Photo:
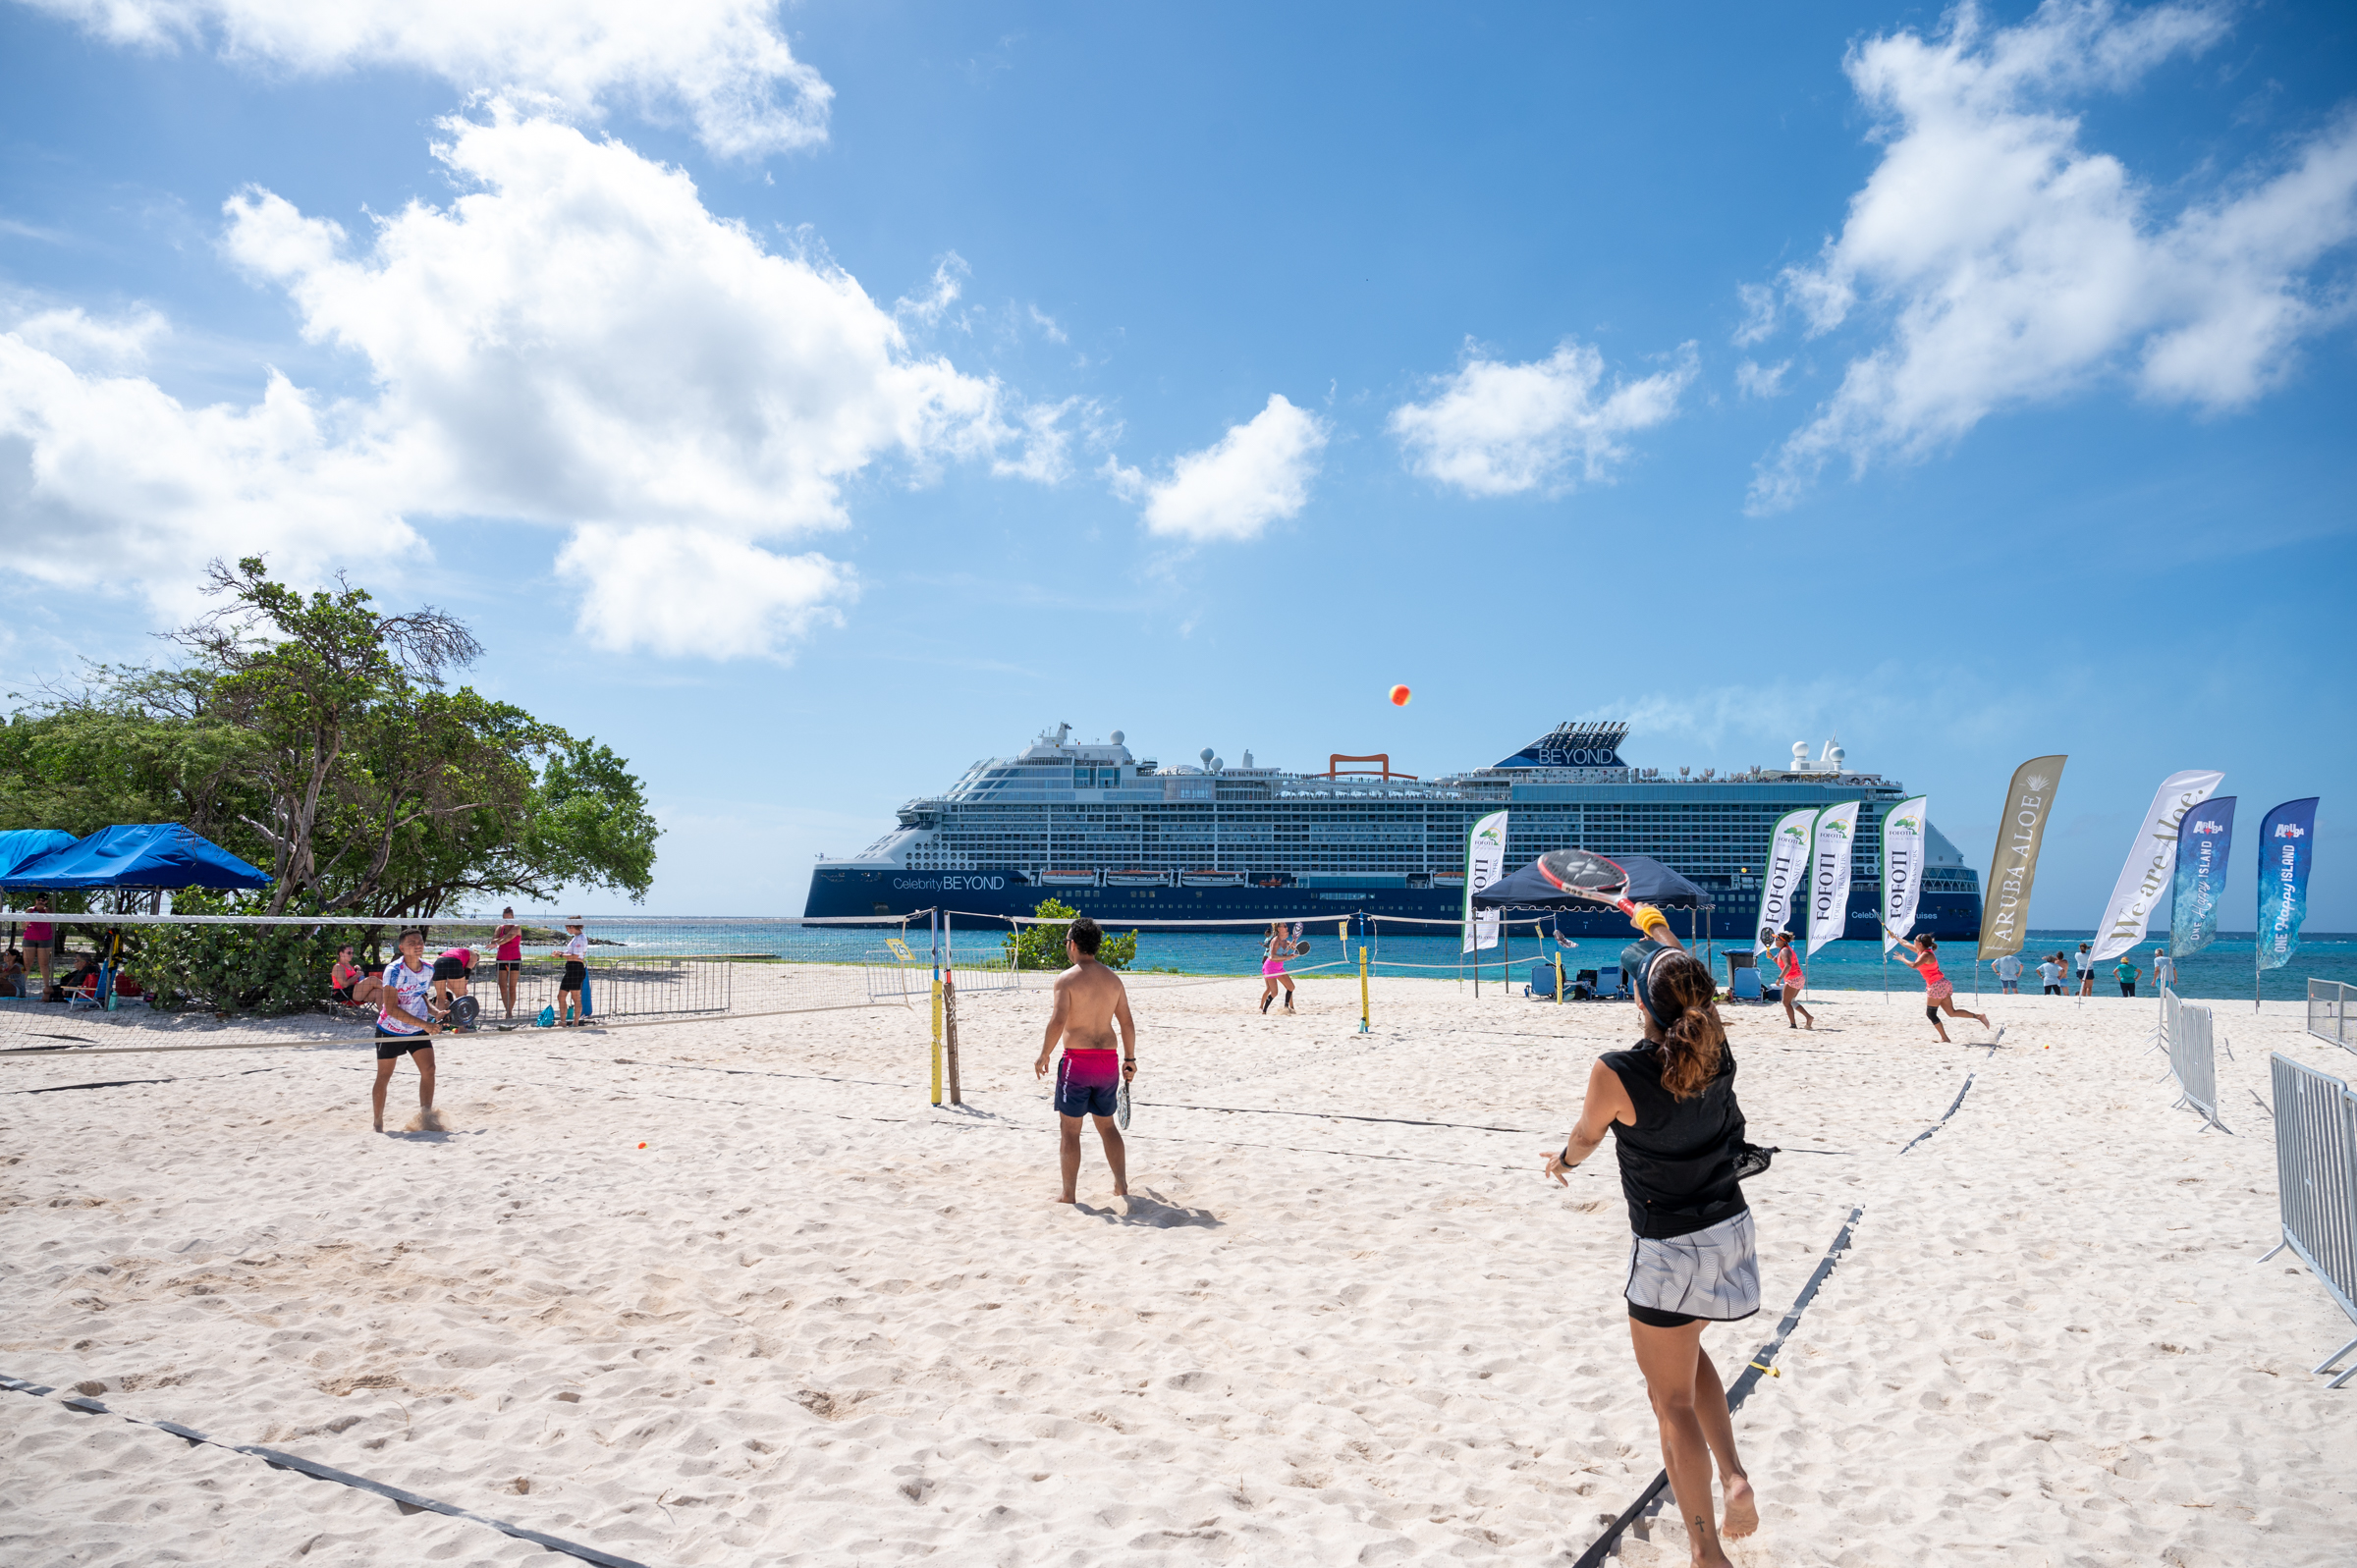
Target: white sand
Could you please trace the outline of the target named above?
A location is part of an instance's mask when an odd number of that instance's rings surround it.
[[[1560,1192],[1535,1167],[1568,1123],[1589,1059],[1629,1037],[1626,1005],[1550,1006],[1440,982],[1379,981],[1374,1033],[1356,1034],[1354,984],[1306,981],[1304,1017],[1260,1017],[1245,981],[1146,991],[1130,1200],[1115,1202],[1091,1136],[1078,1212],[1055,1205],[1052,1115],[1032,1072],[1042,996],[967,999],[963,1111],[924,1104],[924,1014],[896,1008],[603,1033],[482,1035],[441,1051],[443,1134],[370,1135],[365,1049],[0,1062],[0,1375],[91,1391],[117,1409],[274,1447],[652,1564],[940,1560],[1014,1564],[1566,1561],[1660,1467],[1618,1298],[1628,1234],[1608,1150]],[[2345,1564],[2357,1510],[2357,1388],[2330,1393],[2307,1368],[2356,1331],[2297,1266],[2253,1264],[2275,1232],[2266,1054],[2273,1047],[2345,1076],[2357,1058],[2300,1033],[2295,1009],[2220,1005],[2224,1134],[2201,1132],[2142,1047],[2151,1001],[2006,999],[2002,1050],[1939,1047],[1911,999],[1827,993],[1813,1037],[1757,1008],[1733,1014],[1752,1136],[1793,1150],[1753,1184],[1769,1309],[1705,1340],[1730,1376],[1768,1335],[1854,1204],[1865,1208],[1851,1251],[1736,1424],[1765,1510],[1742,1563]],[[48,1400],[0,1391],[0,1557],[12,1563],[559,1561],[527,1543]],[[817,977],[768,971],[740,990],[740,1007],[815,993]],[[1683,1534],[1663,1519],[1621,1560],[1682,1564]],[[36,1086],[156,1076],[176,1082],[34,1095]],[[1955,1118],[1901,1155],[1971,1076]],[[387,1122],[416,1109],[405,1062]]]

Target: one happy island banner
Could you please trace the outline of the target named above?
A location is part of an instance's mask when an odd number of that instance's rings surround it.
[[[1885,814],[1882,824],[1882,852],[1883,882],[1881,916],[1884,948],[1887,953],[1911,933],[1918,914],[1921,886],[1927,862],[1928,796],[1918,796],[1898,802]]]
[[[1463,951],[1469,952],[1498,946],[1502,916],[1497,909],[1484,909],[1476,915],[1472,902],[1474,895],[1498,881],[1503,874],[1508,816],[1508,812],[1501,811],[1482,816],[1468,834],[1463,910]]]
[[[2230,854],[2236,796],[2212,797],[2189,811],[2180,825],[2171,909],[2170,949],[2172,957],[2183,958],[2204,949],[2216,940],[2219,908]]]
[[[1860,803],[1852,800],[1827,808],[1816,814],[1810,871],[1808,953],[1814,955],[1823,946],[1845,935],[1852,871],[1852,853]]]
[[[2171,775],[2162,783],[2135,838],[2100,924],[2090,961],[2096,965],[2123,953],[2147,937],[2151,917],[2163,894],[2170,890],[2178,849],[2180,825],[2188,813],[2209,799],[2224,777],[2220,771],[2187,771]]]
[[[2029,759],[2014,772],[2001,818],[1986,893],[1978,959],[1991,959],[2020,952],[2026,937],[2028,911],[2043,838],[2067,755],[2059,754]]]
[[[1788,929],[1796,894],[1806,875],[1812,848],[1814,823],[1818,813],[1814,808],[1802,808],[1787,813],[1777,822],[1763,873],[1761,899],[1755,924],[1755,952],[1768,946],[1775,934]]]
[[[2315,811],[2320,797],[2308,797],[2279,804],[2265,816],[2260,830],[2257,922],[2257,967],[2261,970],[2284,966],[2296,948],[2305,914],[2306,892],[2313,855]]]

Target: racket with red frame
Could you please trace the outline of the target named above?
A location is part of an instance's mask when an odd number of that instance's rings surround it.
[[[1633,914],[1636,906],[1626,894],[1630,875],[1619,864],[1606,857],[1584,849],[1571,848],[1546,852],[1535,862],[1543,878],[1566,894],[1585,900],[1616,907],[1624,913]]]

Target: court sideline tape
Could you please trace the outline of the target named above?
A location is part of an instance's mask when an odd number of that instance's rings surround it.
[[[1845,1222],[1771,1338],[1727,1390],[1730,1415],[1739,1409],[1796,1326],[1799,1320],[1849,1246],[1864,1207],[1853,1207]],[[1654,1504],[1669,1486],[1665,1469],[1578,1558],[1573,1568],[1601,1568],[1613,1551],[1623,1532]],[[1969,1074],[1954,1101],[1941,1117],[1899,1150],[1900,1157],[1933,1134],[1958,1111],[1977,1075]]]
[[[145,1419],[115,1410],[92,1398],[77,1395],[56,1401],[66,1407],[90,1414],[103,1414],[160,1430],[193,1445],[204,1444],[259,1459],[274,1468],[289,1470],[379,1495],[412,1511],[429,1511],[479,1525],[605,1568],[646,1568],[645,1564],[521,1526],[493,1519],[451,1504],[263,1446],[231,1444],[173,1422]],[[45,1399],[57,1392],[54,1388],[0,1375],[0,1387]]]

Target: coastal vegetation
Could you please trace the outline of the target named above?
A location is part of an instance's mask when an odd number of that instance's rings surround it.
[[[1080,912],[1052,896],[1036,905],[1034,912],[1044,923],[1027,927],[1007,939],[1008,953],[1019,970],[1061,970],[1069,966],[1066,959],[1066,945],[1069,924]],[[1138,937],[1134,930],[1118,935],[1107,933],[1096,956],[1110,968],[1126,969],[1136,956]]]
[[[178,894],[176,910],[383,918],[388,923],[429,918],[494,898],[543,901],[563,892],[607,889],[638,899],[650,887],[658,831],[637,778],[612,749],[456,681],[484,650],[461,620],[432,608],[386,615],[367,590],[340,576],[334,588],[305,593],[272,578],[260,558],[211,566],[203,588],[215,605],[166,637],[178,657],[156,665],[90,665],[78,688],[47,690],[0,724],[0,828],[55,828],[81,836],[115,823],[180,822],[271,874],[267,891],[229,897]],[[184,989],[216,1004],[270,1007],[314,998],[338,937],[290,929],[175,931],[143,943],[133,971],[161,990]]]

